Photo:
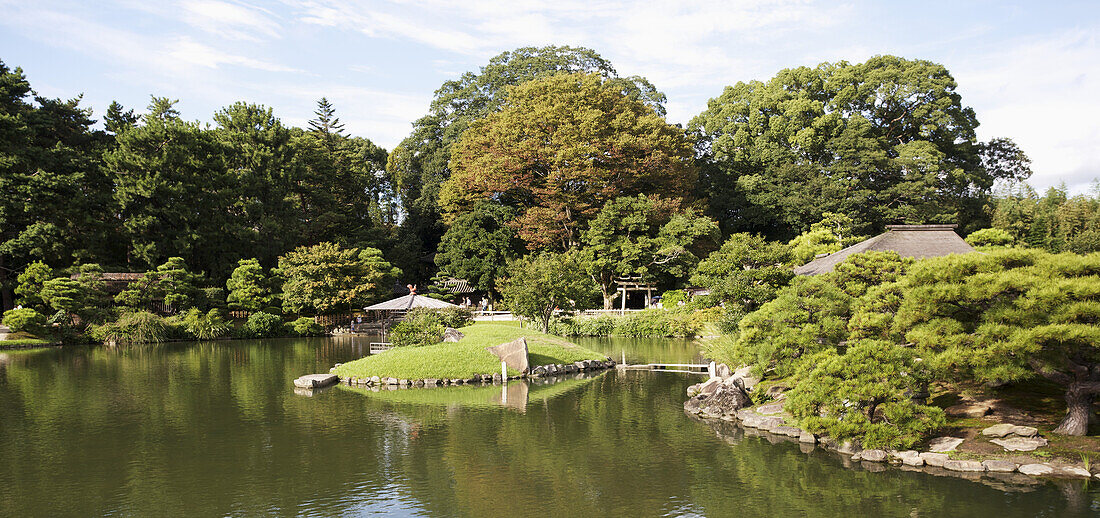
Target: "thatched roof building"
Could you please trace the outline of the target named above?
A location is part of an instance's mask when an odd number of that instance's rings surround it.
[[[951,254],[962,254],[974,251],[955,231],[956,225],[889,225],[886,232],[831,254],[819,257],[804,265],[793,269],[796,275],[817,275],[831,272],[836,266],[854,254],[872,251],[893,251],[904,257],[910,257],[918,259],[943,256]]]
[[[458,306],[445,301],[424,296],[416,295],[414,292],[407,295],[372,305],[364,308],[367,311],[407,311],[414,308],[427,308],[440,309]]]

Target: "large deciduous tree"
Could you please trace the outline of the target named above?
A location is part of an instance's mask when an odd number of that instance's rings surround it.
[[[687,197],[694,186],[693,146],[684,131],[667,123],[651,107],[622,93],[621,89],[595,73],[550,76],[511,88],[502,110],[473,123],[452,152],[451,175],[440,195],[440,205],[451,219],[490,199],[519,211],[513,225],[529,247],[565,249],[578,244],[587,225],[607,200],[617,197],[657,192],[672,200]]]
[[[972,109],[963,106],[954,77],[940,64],[891,56],[877,56],[857,65],[844,62],[782,70],[772,80],[736,84],[708,103],[708,109],[691,121],[690,128],[700,133],[706,163],[702,182],[715,215],[726,231],[751,230],[786,239],[806,229],[826,211],[852,215],[858,231],[876,230],[889,223],[981,223],[983,205],[996,179],[1018,179],[1029,174],[1026,157],[1006,138],[979,145],[973,132],[979,123]]]
[[[408,267],[419,266],[423,259],[433,253],[446,227],[441,223],[438,202],[439,188],[451,175],[450,165],[452,150],[473,122],[499,110],[509,95],[508,87],[548,76],[581,72],[598,74],[626,95],[645,103],[663,116],[665,96],[645,79],[637,76],[620,77],[610,63],[593,50],[567,46],[522,47],[497,55],[477,72],[467,72],[457,79],[445,82],[436,92],[427,115],[414,122],[412,132],[389,156],[387,171],[400,196],[405,215],[402,223],[399,247]],[[423,280],[431,273],[409,271]]]

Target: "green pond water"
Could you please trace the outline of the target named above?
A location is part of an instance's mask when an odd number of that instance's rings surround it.
[[[295,393],[291,379],[366,355],[367,338],[181,343],[127,350],[96,348],[53,349],[26,352],[0,351],[0,516],[867,516],[1082,516],[1100,513],[1100,493],[1083,483],[983,479],[975,481],[879,466],[847,468],[839,455],[771,438],[748,435],[733,426],[695,421],[682,412],[686,386],[700,379],[694,375],[613,371],[546,382],[379,392],[340,386],[307,395]],[[596,340],[582,342],[618,359],[625,351],[628,361],[691,361],[699,355],[691,342],[668,340]]]

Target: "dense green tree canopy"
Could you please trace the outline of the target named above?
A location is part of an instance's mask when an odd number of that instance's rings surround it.
[[[639,195],[632,197],[621,197],[609,200],[591,222],[582,239],[582,258],[587,272],[601,289],[605,309],[612,309],[616,279],[637,277],[647,282],[684,278],[705,254],[717,246],[719,235],[716,223],[691,208],[681,209],[677,201]]]
[[[302,314],[325,314],[354,308],[376,300],[391,293],[400,271],[384,260],[379,250],[371,248],[361,249],[345,248],[333,243],[324,242],[310,247],[300,247],[279,258],[277,274],[285,280],[283,286],[283,308],[286,312]]]
[[[228,299],[227,301],[232,309],[240,309],[251,312],[260,311],[272,305],[273,300],[272,287],[272,281],[265,273],[258,260],[254,259],[241,259],[227,281]]]
[[[886,336],[896,343],[908,343],[934,355],[929,358],[944,371],[984,381],[1017,381],[1041,376],[1065,387],[1069,412],[1055,432],[1076,435],[1085,434],[1092,400],[1100,389],[1100,255],[1051,254],[1032,250],[1006,249],[977,254],[954,255],[918,262],[897,282],[896,289],[876,291],[867,295],[883,299],[881,303],[869,305],[864,311],[879,314]],[[874,318],[860,317],[864,321],[875,322]]]
[[[707,161],[702,182],[715,214],[727,231],[746,229],[786,238],[805,229],[825,212],[848,214],[855,220],[857,231],[876,230],[889,223],[968,223],[980,219],[982,205],[995,179],[1027,176],[1026,157],[1004,138],[981,147],[974,136],[978,122],[973,110],[963,105],[953,76],[940,64],[891,56],[878,56],[860,64],[840,62],[783,70],[766,82],[737,83],[709,102],[707,109],[689,124],[702,138]]]
[[[478,290],[496,293],[498,280],[504,276],[508,261],[520,256],[522,246],[515,233],[507,224],[512,218],[513,210],[493,203],[482,203],[472,210],[456,218],[443,237],[434,261],[440,270],[453,277],[465,279]]]
[[[657,192],[670,199],[684,199],[692,190],[695,178],[691,144],[684,131],[665,122],[651,107],[622,93],[614,84],[593,73],[551,76],[512,87],[502,110],[473,123],[452,152],[452,175],[440,193],[440,205],[451,219],[490,199],[519,211],[513,223],[530,248],[567,248],[578,244],[586,226],[608,199]]]
[[[584,307],[595,294],[595,287],[590,279],[584,272],[583,267],[575,251],[563,253],[544,252],[537,254],[532,254],[516,260],[509,265],[508,275],[501,283],[501,289],[504,305],[514,313],[537,322],[543,332],[549,332],[549,322],[555,310],[570,311],[578,307]]]
[[[707,288],[715,299],[726,304],[728,308],[747,313],[753,311],[761,305],[775,298],[777,291],[788,284],[794,275],[787,263],[790,258],[790,248],[782,243],[767,241],[761,236],[744,233],[738,233],[730,236],[720,249],[712,253],[698,265],[690,280],[692,284]]]
[[[563,46],[521,47],[497,55],[477,72],[467,72],[458,79],[445,82],[436,92],[427,115],[414,122],[412,132],[390,155],[387,167],[396,191],[400,193],[402,207],[405,213],[399,247],[409,266],[418,265],[420,259],[432,253],[445,229],[440,219],[438,200],[440,187],[451,175],[450,165],[452,150],[473,122],[499,110],[509,95],[508,88],[531,80],[559,74],[586,73],[598,74],[625,95],[644,103],[663,116],[665,96],[641,76],[619,77],[611,64],[594,51],[586,48]]]

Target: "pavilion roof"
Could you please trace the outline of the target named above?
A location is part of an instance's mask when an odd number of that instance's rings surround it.
[[[888,225],[886,232],[831,254],[819,257],[808,263],[793,269],[796,275],[817,275],[830,272],[839,264],[852,255],[870,251],[894,251],[903,257],[909,257],[918,259],[943,256],[951,254],[962,254],[974,251],[955,231],[956,225]]]

